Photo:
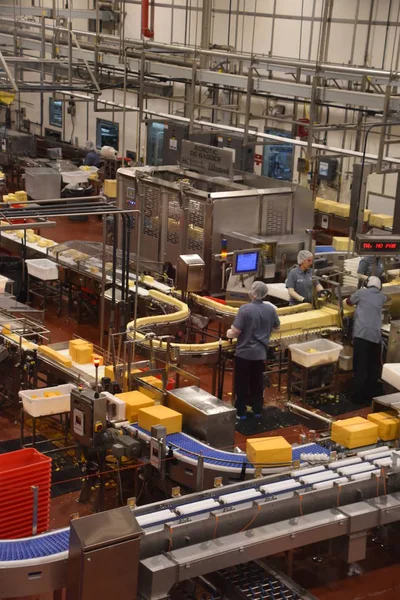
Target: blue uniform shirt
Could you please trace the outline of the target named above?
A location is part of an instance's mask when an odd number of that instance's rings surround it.
[[[286,287],[287,289],[291,288],[295,290],[296,293],[303,297],[305,302],[312,303],[313,299],[313,290],[312,269],[302,270],[299,266],[292,269],[289,273],[286,282]],[[290,304],[297,304],[297,301],[291,297]],[[315,286],[317,283],[315,281]]]
[[[267,356],[267,349],[271,333],[274,328],[279,328],[280,322],[275,307],[268,303],[264,304],[263,301],[253,300],[251,303],[241,306],[232,326],[241,331],[238,338],[235,356],[249,360],[266,360]]]
[[[363,257],[360,261],[358,268],[358,273],[369,277],[370,276],[374,275],[381,279],[384,273],[384,267],[380,258],[373,256],[366,256],[368,257]]]
[[[350,298],[351,303],[356,306],[353,328],[353,337],[361,338],[374,343],[381,343],[382,310],[387,298],[383,293],[376,288],[372,287],[370,288],[363,288],[354,293]]]
[[[85,158],[84,163],[85,166],[90,166],[99,167],[100,165],[100,157],[98,153],[94,150],[88,153]]]

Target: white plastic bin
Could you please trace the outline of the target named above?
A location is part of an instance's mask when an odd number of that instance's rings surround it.
[[[289,345],[292,361],[307,368],[319,365],[333,363],[338,361],[340,353],[343,348],[343,346],[329,340],[323,339],[317,339],[313,341]],[[309,352],[310,348],[316,350],[316,352]]]
[[[27,266],[28,274],[33,276],[44,281],[54,280],[58,279],[58,265],[52,261],[48,259],[29,259],[25,261]]]
[[[19,396],[22,401],[25,412],[34,417],[46,416],[70,411],[70,396],[72,389],[77,388],[72,384],[65,384],[53,387],[41,388],[34,390],[23,390],[19,392]],[[54,396],[49,398],[45,397],[45,392],[60,392],[61,396]],[[36,395],[36,398],[31,397]]]

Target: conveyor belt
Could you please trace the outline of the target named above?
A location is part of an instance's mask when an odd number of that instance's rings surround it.
[[[244,463],[247,463],[250,473],[255,467],[249,463],[246,454],[235,453],[216,449],[207,445],[184,433],[176,433],[167,436],[167,446],[171,446],[174,451],[174,456],[178,457],[185,462],[192,464],[197,464],[197,458],[202,455],[204,458],[204,462],[210,469],[227,471],[232,472],[241,472]],[[293,447],[292,460],[300,460],[300,454],[315,454],[322,453],[329,456],[330,451],[323,447],[314,443]],[[139,436],[143,439],[150,439],[150,433],[135,424],[128,427],[134,432],[138,432]]]
[[[282,476],[280,481],[265,486],[261,482],[250,487],[248,482],[243,487],[243,491],[228,493],[223,488],[212,490],[207,499],[195,500],[191,498],[186,502],[183,496],[181,504],[168,507],[168,501],[162,508],[152,512],[150,505],[148,511],[137,516],[138,522],[144,530],[156,527],[164,527],[166,523],[170,523],[181,519],[208,515],[212,511],[218,510],[225,511],[229,506],[233,509],[236,505],[265,499],[272,495],[276,497],[304,489],[317,489],[320,484],[325,481],[326,474],[330,469],[329,462],[314,478],[312,484],[305,483],[304,473],[311,472],[309,468],[290,473],[293,477],[296,472],[297,483],[289,476]],[[0,540],[0,569],[14,567],[27,566],[61,560],[67,557],[69,542],[69,527],[33,537],[15,540]],[[372,470],[363,474],[362,470],[368,464],[372,466],[368,454],[363,457],[362,462],[354,465],[354,470],[349,476],[340,478],[340,484],[371,477],[372,473],[377,474],[380,470]],[[307,448],[311,453],[327,451],[315,443],[293,448],[293,456],[299,457]],[[238,459],[245,460],[245,455],[233,455]],[[331,470],[340,471],[340,463],[336,469]],[[177,437],[182,441],[183,434]],[[221,453],[229,456],[233,453]],[[327,484],[334,484],[333,480]]]
[[[70,527],[43,534],[34,537],[15,540],[0,540],[0,567],[7,565],[8,568],[12,562],[19,563],[24,560],[27,564],[41,563],[45,562],[46,558],[52,558],[56,557],[61,558],[62,554],[67,554],[68,551]]]
[[[315,247],[315,254],[320,254],[325,253],[336,252],[335,248],[333,246],[327,245],[321,245]]]

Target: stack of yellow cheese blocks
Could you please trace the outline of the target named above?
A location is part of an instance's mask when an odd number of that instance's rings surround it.
[[[316,198],[315,203],[315,210],[329,214],[333,214],[340,217],[347,218],[350,216],[350,205],[339,202],[334,201],[321,198]],[[364,222],[368,222],[371,212],[368,208],[364,210],[363,218]]]
[[[279,333],[296,330],[301,330],[334,326],[338,324],[338,312],[333,309],[325,307],[325,308],[298,314],[287,315],[281,318],[281,324]]]
[[[167,434],[171,434],[181,432],[182,428],[182,415],[179,413],[167,407],[160,405],[156,406],[140,409],[138,412],[138,426],[149,432],[151,431],[151,427],[157,425],[161,425],[166,427]]]
[[[70,357],[65,356],[59,352],[45,345],[43,345],[38,348],[38,352],[45,355],[66,367],[72,367],[72,361]]]
[[[150,407],[154,406],[154,400],[145,395],[138,391],[132,391],[118,394],[115,396],[125,402],[126,407],[125,410],[125,418],[131,423],[137,422],[139,410]]]
[[[335,236],[332,240],[332,245],[335,250],[340,251],[347,252],[348,250],[353,251],[354,249],[354,242],[352,239],[349,246],[349,238],[347,237],[339,237]]]
[[[350,449],[377,444],[378,438],[378,425],[367,420],[361,417],[354,417],[348,419],[336,421],[332,425],[331,437],[332,441]]]
[[[81,339],[77,339],[69,341],[69,353],[73,362],[80,364],[86,364],[92,362],[93,350],[93,344],[85,340]]]
[[[292,446],[281,436],[273,436],[275,437],[259,438],[253,438],[247,439],[246,446],[246,453],[249,460],[252,464],[257,465],[286,464],[292,462]]]
[[[15,192],[15,197],[17,201],[21,203],[25,203],[28,201],[28,197],[26,191],[21,190]]]
[[[389,413],[384,412],[370,413],[367,418],[370,422],[375,423],[378,427],[378,435],[380,439],[384,441],[388,441],[396,439],[399,437],[400,429],[400,420],[396,417]]]

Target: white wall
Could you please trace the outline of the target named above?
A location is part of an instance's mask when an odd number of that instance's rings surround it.
[[[314,0],[276,0],[277,17],[273,21],[272,14],[275,0],[214,0],[213,5],[212,43],[222,45],[229,44],[239,51],[293,58],[316,60],[318,52],[323,1],[317,0],[314,25],[310,20]],[[392,22],[397,22],[400,9],[400,0],[376,0],[373,16],[381,24],[372,26],[369,46],[366,50],[367,23],[370,13],[371,0],[362,0],[358,17],[361,22],[354,28],[357,0],[335,0],[331,28],[327,60],[341,64],[348,64],[351,60],[354,64],[387,69],[395,68],[399,47],[400,34],[393,25],[387,26],[388,16]],[[190,0],[191,14],[186,18],[185,10],[186,0],[162,0],[163,7],[158,6],[156,0],[155,21],[155,42],[199,45],[201,36],[202,0]],[[141,9],[140,4],[126,4],[125,37],[140,39]],[[266,110],[266,101],[254,98],[251,111],[255,117],[250,123],[262,131],[265,126],[290,130],[292,125],[257,118]],[[74,136],[82,146],[87,138],[87,113],[86,104],[77,103]],[[122,113],[95,113],[90,105],[88,126],[90,139],[95,139],[96,119],[103,118],[117,121],[122,129]],[[135,149],[137,136],[137,114],[127,113],[126,132],[126,149]],[[168,113],[168,107],[182,115],[182,104],[150,100],[147,107]],[[376,178],[371,184],[385,190],[379,193],[392,194],[395,187],[395,176]],[[343,200],[348,202],[348,196],[352,161],[346,158],[343,163]],[[40,115],[37,99],[27,98],[25,93],[21,99],[27,103],[27,116],[33,121],[39,121]],[[343,146],[343,131],[329,132],[327,143],[332,146]],[[341,123],[345,119],[343,110],[330,109],[330,123]],[[86,8],[92,6],[91,0],[70,0],[72,8]],[[65,125],[64,138],[69,141],[71,137],[72,127],[69,115],[65,114]],[[210,103],[203,94],[205,106],[196,113],[196,117],[210,117],[210,111],[205,107]],[[370,135],[368,152],[376,152],[378,135]],[[353,132],[347,132],[345,146],[354,149],[355,137]],[[74,20],[73,27],[83,31],[87,26],[84,20]],[[44,126],[48,125],[48,101],[45,96],[44,111]],[[133,106],[137,103],[136,95],[128,94],[127,102]],[[287,115],[293,114],[293,103],[285,102]],[[400,153],[393,144],[388,151],[393,157]],[[114,97],[115,102],[122,102],[122,92],[116,91]],[[112,90],[103,91],[103,98],[112,99]],[[298,117],[308,116],[306,108],[300,107]],[[52,6],[52,0],[42,0],[42,6]],[[23,5],[30,6],[32,0],[22,0]],[[233,12],[230,18],[227,12],[231,3]],[[181,93],[179,87],[175,85],[175,96]],[[327,113],[323,109],[321,118],[323,123]],[[122,149],[122,132],[120,131],[120,152]],[[349,113],[349,118],[357,119],[356,114]],[[342,23],[343,19],[350,19],[353,23]],[[292,79],[289,74],[282,73],[282,77]],[[240,107],[244,111],[244,97]],[[323,139],[323,134],[318,134],[318,140]]]

